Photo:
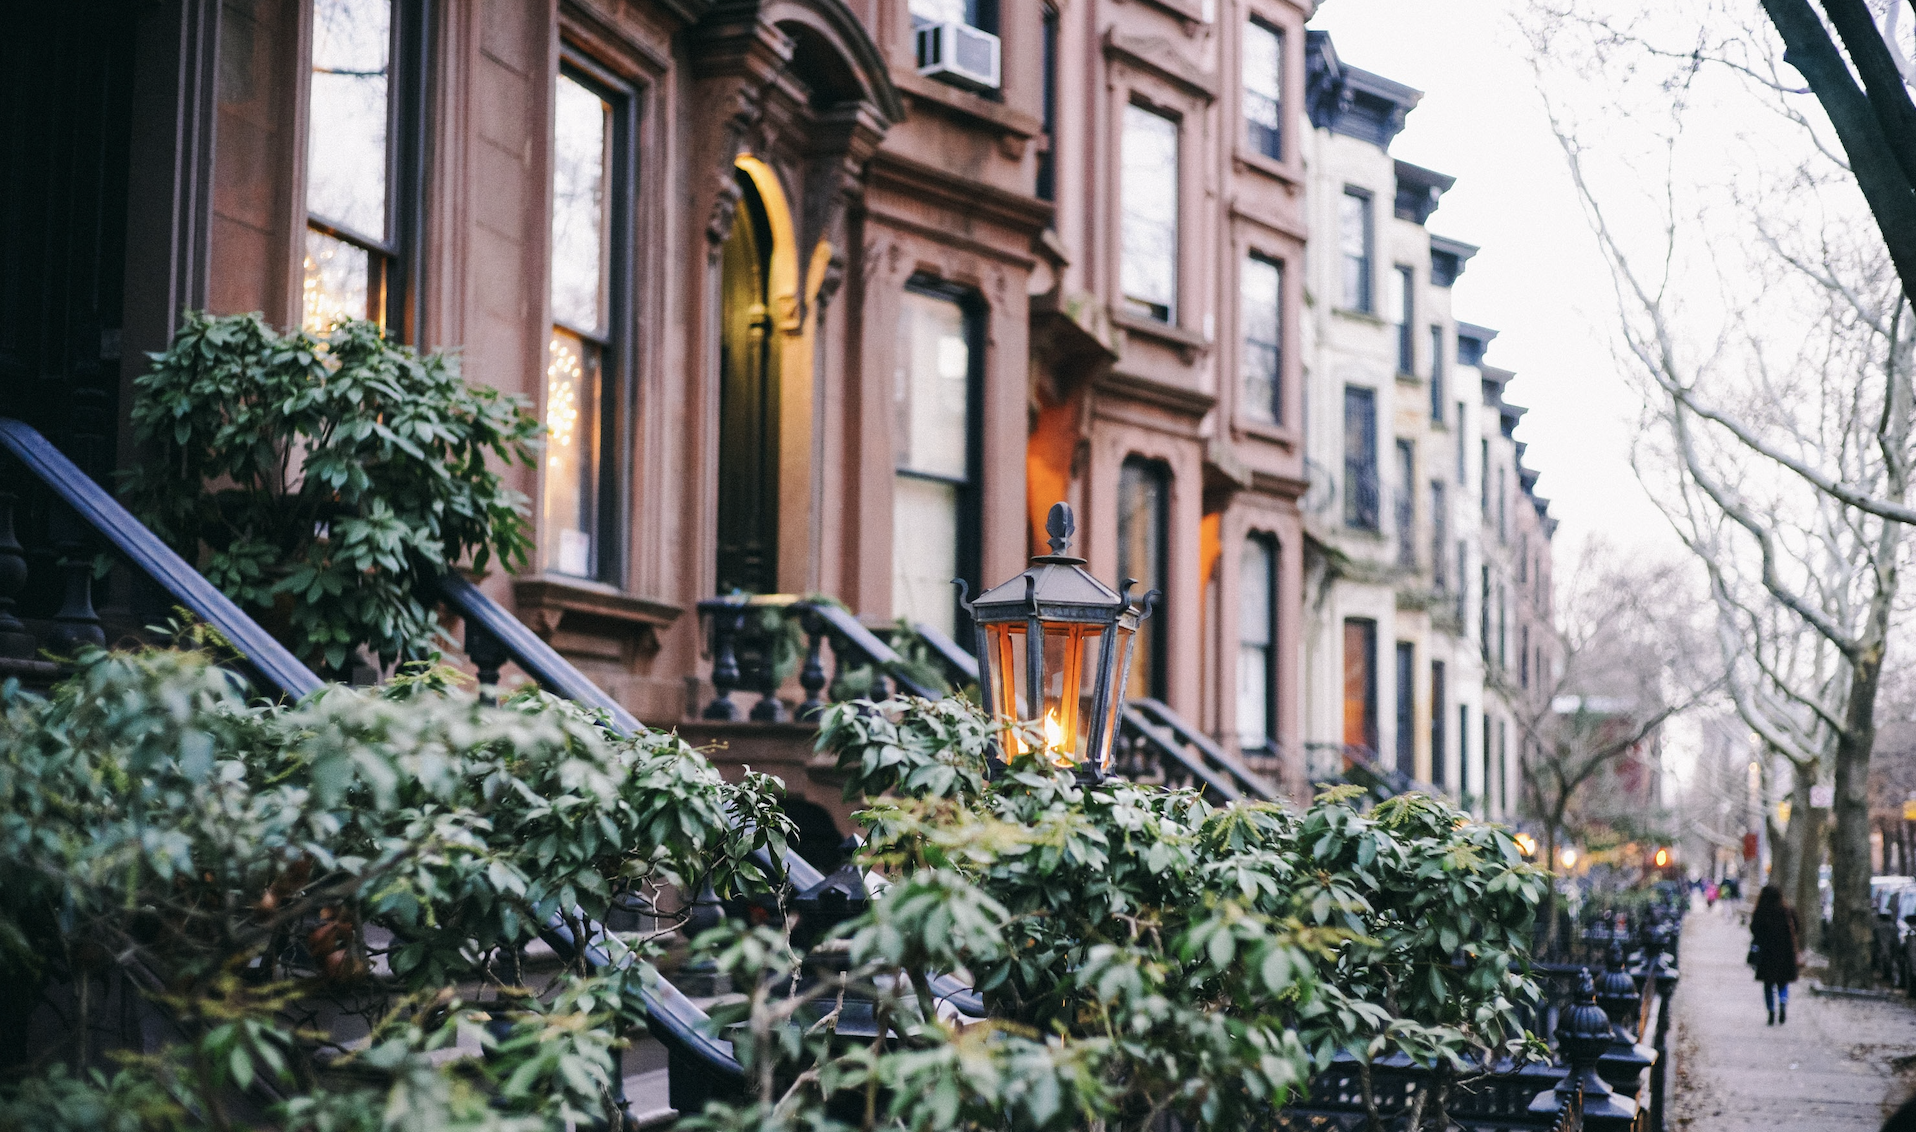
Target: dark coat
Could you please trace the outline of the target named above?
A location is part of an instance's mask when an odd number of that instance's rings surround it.
[[[1751,923],[1753,941],[1760,950],[1754,977],[1761,982],[1783,984],[1794,982],[1798,976],[1798,931],[1796,915],[1792,909],[1783,906],[1766,915],[1753,916]]]

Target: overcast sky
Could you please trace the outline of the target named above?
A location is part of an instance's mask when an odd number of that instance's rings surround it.
[[[1638,483],[1628,461],[1639,405],[1609,347],[1616,318],[1610,280],[1579,206],[1511,14],[1525,0],[1324,0],[1310,27],[1330,32],[1341,60],[1426,92],[1391,149],[1393,155],[1458,178],[1429,222],[1431,231],[1482,246],[1455,287],[1456,317],[1501,331],[1486,360],[1517,373],[1506,397],[1530,408],[1515,436],[1530,445],[1525,462],[1541,472],[1538,488],[1561,523],[1555,553],[1564,567],[1593,532],[1625,546],[1678,555],[1682,549]]]

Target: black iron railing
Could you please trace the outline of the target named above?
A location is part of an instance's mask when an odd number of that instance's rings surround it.
[[[0,539],[0,676],[15,674],[43,680],[58,674],[53,658],[71,658],[80,647],[104,644],[107,637],[94,603],[94,554],[104,547],[163,591],[167,598],[219,632],[234,647],[263,688],[296,698],[320,689],[322,682],[316,675],[34,428],[17,420],[0,417],[0,444],[25,475],[16,488],[11,474],[0,478]],[[47,526],[63,579],[63,599],[56,614],[37,631],[16,615],[16,600],[29,583],[29,562],[14,534],[14,508],[21,500],[27,479],[38,484],[53,497]]]

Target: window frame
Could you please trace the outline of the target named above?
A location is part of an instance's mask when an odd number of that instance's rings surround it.
[[[1414,748],[1416,649],[1414,642],[1400,639],[1395,643],[1394,658],[1394,679],[1396,683],[1396,732],[1394,744],[1393,762],[1396,769],[1407,773],[1414,768]]]
[[[1286,350],[1286,290],[1290,284],[1287,261],[1284,257],[1263,251],[1256,247],[1247,247],[1238,259],[1239,276],[1237,312],[1238,386],[1238,420],[1245,426],[1255,429],[1287,431],[1289,415],[1285,410],[1289,383],[1285,380],[1288,360]],[[1251,414],[1249,407],[1252,403],[1247,394],[1248,362],[1253,344],[1244,312],[1246,308],[1245,287],[1249,268],[1253,263],[1276,270],[1277,284],[1275,317],[1276,341],[1270,344],[1275,362],[1274,372],[1270,375],[1272,393],[1269,419]]]
[[[1041,131],[1034,140],[1036,151],[1034,194],[1039,200],[1054,201],[1056,197],[1057,149],[1057,101],[1059,36],[1061,29],[1061,16],[1057,5],[1048,1],[1041,5],[1040,40],[1041,64],[1040,83]]]
[[[1342,681],[1343,722],[1342,738],[1345,745],[1361,747],[1376,758],[1379,739],[1378,696],[1379,688],[1377,648],[1378,624],[1377,619],[1365,617],[1344,617],[1341,647],[1343,652]],[[1362,635],[1365,685],[1361,693],[1361,742],[1351,744],[1351,658],[1349,654],[1353,629]]]
[[[1257,731],[1263,741],[1256,749],[1243,747],[1243,737],[1249,733],[1242,718],[1235,721],[1241,750],[1273,752],[1278,748],[1280,718],[1278,697],[1280,656],[1279,637],[1281,622],[1281,542],[1274,533],[1254,530],[1246,533],[1243,543],[1260,545],[1265,555],[1265,577],[1261,580],[1267,596],[1264,653],[1264,719]],[[1241,597],[1237,637],[1240,657],[1246,644],[1243,632],[1242,604]],[[1241,568],[1237,581],[1240,588],[1248,584]],[[1244,559],[1240,546],[1240,565]]]
[[[1140,91],[1132,91],[1118,102],[1115,151],[1116,197],[1112,220],[1116,227],[1114,266],[1113,307],[1129,324],[1151,327],[1181,328],[1185,305],[1182,300],[1187,274],[1184,258],[1187,251],[1183,228],[1187,196],[1184,174],[1187,162],[1184,132],[1186,112]],[[1160,305],[1132,297],[1125,288],[1126,143],[1131,109],[1165,121],[1172,127],[1175,150],[1175,168],[1171,181],[1173,191],[1170,260],[1171,275],[1169,300],[1161,317],[1154,310]]]
[[[1380,475],[1377,445],[1377,391],[1365,386],[1345,385],[1343,442],[1344,450],[1344,526],[1348,529],[1381,534],[1382,507]],[[1359,402],[1368,403],[1367,453],[1352,453],[1352,405]],[[1364,499],[1359,490],[1363,485],[1368,487],[1369,512],[1364,511]]]
[[[1170,543],[1175,475],[1170,463],[1163,459],[1134,452],[1126,456],[1120,464],[1116,500],[1119,512],[1113,529],[1118,535],[1118,564],[1120,576],[1137,571],[1123,560],[1127,552],[1124,536],[1127,472],[1154,479],[1158,490],[1159,507],[1153,519],[1156,526],[1156,562],[1151,564],[1157,580],[1139,579],[1147,582],[1145,589],[1158,588],[1160,594],[1149,618],[1140,624],[1138,631],[1149,668],[1146,695],[1164,701],[1168,691],[1168,598],[1172,588]],[[1134,651],[1131,668],[1136,671],[1139,657]]]
[[[1285,128],[1285,79],[1290,69],[1288,57],[1288,36],[1284,28],[1252,12],[1245,17],[1238,55],[1239,73],[1239,117],[1243,127],[1239,134],[1239,140],[1246,152],[1266,161],[1281,165],[1285,163],[1291,140]],[[1259,142],[1253,131],[1267,128],[1253,125],[1248,110],[1248,102],[1253,95],[1245,66],[1245,49],[1254,30],[1275,38],[1278,64],[1276,105],[1278,126],[1267,131],[1272,135],[1276,152],[1272,152]],[[1261,93],[1255,93],[1258,98],[1269,97]]]
[[[1434,659],[1430,663],[1431,743],[1430,752],[1430,783],[1441,788],[1446,778],[1447,738],[1446,731],[1448,707],[1447,703],[1446,666],[1444,660]]]
[[[384,202],[387,236],[381,240],[313,212],[308,201],[311,175],[314,4],[307,0],[299,8],[304,30],[301,81],[296,85],[299,120],[298,238],[293,255],[293,322],[305,325],[304,276],[306,233],[314,231],[367,252],[369,309],[363,317],[376,321],[394,341],[417,345],[420,336],[421,286],[425,260],[427,156],[429,141],[430,53],[436,0],[390,0],[386,129],[386,189]],[[380,293],[377,312],[372,311],[373,261],[381,262],[377,282]]]
[[[1339,238],[1339,278],[1337,291],[1340,310],[1374,317],[1376,308],[1375,249],[1375,193],[1358,186],[1346,184],[1339,199],[1340,211],[1335,229]],[[1347,198],[1361,202],[1361,219],[1364,251],[1359,258],[1343,250],[1343,221],[1342,204]],[[1358,305],[1349,305],[1343,301],[1349,298],[1345,273],[1353,258],[1357,258],[1358,290]]]
[[[1442,324],[1430,324],[1431,344],[1430,389],[1432,422],[1441,425],[1445,423],[1446,369],[1447,359],[1445,355],[1446,336]]]
[[[1417,306],[1414,293],[1416,273],[1413,267],[1403,264],[1393,264],[1393,270],[1398,280],[1401,291],[1399,298],[1398,321],[1396,325],[1397,371],[1400,376],[1414,377],[1416,370],[1416,354],[1414,336]]]
[[[1433,590],[1441,594],[1448,589],[1448,571],[1446,565],[1449,541],[1447,507],[1447,483],[1439,477],[1429,480],[1430,496],[1432,564],[1431,569]]]
[[[548,94],[556,104],[557,83],[568,78],[596,94],[611,107],[608,206],[609,229],[605,245],[610,261],[603,269],[606,283],[606,312],[604,330],[578,328],[559,322],[552,309],[551,182],[555,170],[550,159],[552,120],[548,114],[545,315],[545,335],[559,328],[597,346],[601,352],[599,452],[597,469],[594,561],[590,575],[553,574],[557,577],[601,583],[623,589],[629,583],[630,561],[628,538],[636,420],[638,361],[636,235],[640,166],[638,153],[643,110],[641,89],[568,39],[562,38]],[[542,505],[540,531],[541,541],[548,537]],[[541,397],[541,420],[546,409]]]
[[[983,529],[984,429],[986,365],[985,355],[989,307],[979,290],[919,272],[908,278],[901,291],[953,302],[963,315],[967,350],[967,435],[965,440],[967,475],[963,481],[939,474],[898,467],[894,452],[891,471],[893,478],[904,477],[955,486],[958,508],[956,540],[957,576],[968,580],[974,593],[981,592]],[[953,592],[955,640],[969,640],[973,631],[972,622]]]
[[[1397,562],[1400,567],[1414,570],[1418,566],[1416,542],[1416,489],[1417,483],[1415,442],[1409,438],[1399,437],[1395,439],[1394,452],[1397,462],[1397,477],[1400,482],[1396,489],[1397,498],[1394,513],[1394,533],[1397,544]]]

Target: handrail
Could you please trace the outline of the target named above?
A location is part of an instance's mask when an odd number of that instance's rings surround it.
[[[928,698],[939,698],[942,694],[939,690],[917,681],[905,671],[903,658],[846,609],[830,602],[799,602],[818,615],[831,630],[863,652],[874,662],[885,667],[890,678],[911,694]]]
[[[1151,744],[1161,755],[1169,757],[1227,801],[1242,800],[1243,792],[1227,779],[1216,774],[1199,759],[1192,756],[1187,748],[1176,740],[1175,733],[1157,725],[1135,706],[1127,703],[1121,715],[1122,725]]]
[[[504,646],[513,661],[546,690],[563,698],[607,711],[617,729],[628,735],[644,729],[638,720],[510,612],[488,596],[457,571],[449,568],[436,582],[441,597],[464,618],[478,623]]]
[[[284,695],[300,699],[324,686],[319,677],[75,464],[33,427],[16,419],[0,418],[0,442],[64,503],[135,566],[161,586],[170,597],[220,633],[263,679]]]
[[[1209,761],[1227,772],[1242,795],[1249,795],[1264,801],[1277,801],[1281,795],[1274,785],[1251,769],[1237,756],[1226,750],[1180,717],[1167,705],[1157,699],[1148,697],[1135,697],[1127,700],[1128,706],[1136,708],[1173,733],[1179,741],[1198,748]]]
[[[614,731],[629,737],[646,729],[644,724],[511,613],[455,571],[449,570],[437,583],[441,597],[464,617],[478,623],[501,644],[512,661],[546,690],[565,699],[607,711]],[[815,885],[825,876],[790,849],[783,859],[788,877],[800,889]],[[762,850],[757,855],[761,864],[770,867],[770,855]]]
[[[975,683],[979,680],[979,668],[977,659],[943,632],[922,622],[913,622],[912,629],[926,644],[940,661],[970,682]]]

